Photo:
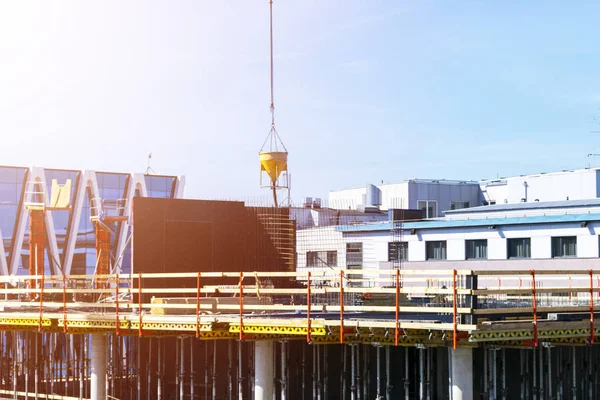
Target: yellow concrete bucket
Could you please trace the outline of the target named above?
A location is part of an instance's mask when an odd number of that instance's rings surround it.
[[[261,152],[259,155],[261,167],[261,171],[266,171],[270,178],[271,182],[277,182],[277,181],[282,171],[287,171],[287,162],[288,152]]]

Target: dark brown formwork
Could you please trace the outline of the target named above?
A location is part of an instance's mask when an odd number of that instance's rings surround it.
[[[173,199],[135,198],[133,204],[133,273],[186,272],[216,272],[295,271],[295,223],[289,217],[289,208],[247,207],[241,202]],[[190,279],[183,279],[178,285],[185,287],[195,286],[197,281]],[[226,284],[222,278],[214,282],[208,278],[202,284]],[[153,286],[160,283],[147,281],[144,285]],[[237,284],[237,281],[231,280],[228,284]]]

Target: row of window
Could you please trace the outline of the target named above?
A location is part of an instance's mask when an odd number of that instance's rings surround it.
[[[552,237],[552,258],[577,257],[577,236],[567,236],[565,237]],[[338,259],[336,250],[306,252],[306,267],[336,267]],[[507,258],[512,259],[526,259],[531,258],[531,238],[513,238],[507,240]],[[465,240],[465,258],[469,260],[488,259],[488,239]],[[363,263],[363,246],[361,242],[346,243],[346,268],[361,268]],[[447,241],[426,241],[426,260],[447,260]],[[388,242],[388,262],[408,261],[408,242]]]
[[[577,257],[577,236],[568,236],[566,237],[552,237],[552,258],[565,257]],[[512,239],[507,239],[507,257],[510,259],[522,259],[531,258],[531,238],[514,238]],[[487,239],[480,240],[465,240],[465,259],[487,259]],[[447,241],[426,241],[426,260],[447,260]],[[408,242],[388,242],[388,261],[392,262],[397,261],[408,261]]]

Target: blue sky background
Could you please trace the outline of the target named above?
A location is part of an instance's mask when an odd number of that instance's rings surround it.
[[[304,196],[326,196],[327,190],[414,178],[478,179],[586,167],[588,153],[600,153],[600,126],[600,36],[598,3],[533,2],[324,0],[275,0],[276,102],[278,131],[289,151],[295,201]],[[259,189],[258,151],[269,130],[268,0],[192,1],[139,1],[66,2],[2,1],[0,7],[0,164],[120,171],[145,171],[148,151],[153,152],[152,167],[158,173],[187,175],[187,196],[201,198],[242,198],[269,194]],[[600,157],[594,158],[591,165],[600,165]]]

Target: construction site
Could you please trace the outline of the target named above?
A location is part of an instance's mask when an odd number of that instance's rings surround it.
[[[496,207],[491,217],[460,217],[458,209],[469,208],[469,200],[457,199],[451,202],[454,218],[441,219],[437,199],[415,199],[418,208],[402,204],[381,211],[369,192],[361,209],[327,208],[314,198],[297,208],[291,202],[288,151],[276,129],[273,67],[273,4],[270,0],[270,129],[259,153],[260,184],[269,194],[269,203],[184,199],[184,176],[22,167],[0,166],[0,399],[124,400],[205,400],[520,399],[600,399],[600,351],[597,345],[600,329],[594,321],[600,307],[600,274],[598,251],[600,211],[575,216],[559,213],[505,218]],[[532,239],[521,233],[536,224],[547,231],[561,223],[577,232]],[[408,185],[459,186],[478,195],[479,183],[412,182]],[[504,258],[497,263],[488,263],[488,235],[491,248]],[[583,261],[577,258],[577,239],[580,251],[594,247]],[[533,249],[550,256],[529,261]],[[500,182],[486,182],[492,192]],[[518,268],[503,263],[513,257]],[[510,236],[514,225],[521,231]],[[562,204],[547,207],[575,207]]]

